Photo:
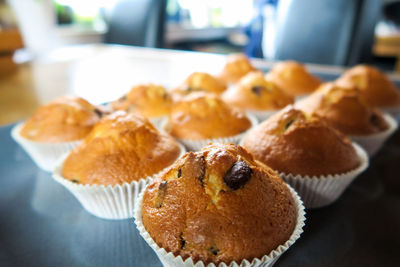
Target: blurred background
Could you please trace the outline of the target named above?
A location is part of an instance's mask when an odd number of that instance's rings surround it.
[[[1,55],[10,57],[11,53],[6,54],[7,50],[25,47],[25,54],[17,53],[13,60],[23,60],[29,57],[39,57],[50,50],[59,47],[72,44],[107,43],[223,53],[244,52],[249,56],[274,60],[292,59],[304,62],[345,66],[363,62],[375,64],[387,70],[395,70],[398,57],[400,53],[400,1],[391,0],[259,0],[86,0],[0,0],[0,41]],[[22,36],[23,44],[18,40],[16,29]],[[10,42],[15,42],[10,45],[15,47],[3,47]]]

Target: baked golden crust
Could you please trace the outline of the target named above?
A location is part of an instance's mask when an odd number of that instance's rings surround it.
[[[170,136],[164,133],[158,132],[150,122],[143,117],[133,114],[128,114],[122,111],[118,111],[101,119],[84,141],[72,151],[65,161],[62,168],[62,173],[63,177],[76,183],[85,184],[111,185],[127,183],[155,174],[173,163],[178,157],[180,153],[180,148],[176,141]]]
[[[193,72],[184,82],[184,83],[179,86],[172,91],[173,93],[181,95],[186,95],[198,91],[202,91],[212,93],[219,94],[225,91],[226,85],[221,81],[215,77],[207,73],[199,72]]]
[[[376,68],[370,66],[364,65],[359,65],[350,69],[344,73],[342,75],[337,81],[337,83],[344,86],[355,85],[360,89],[363,95],[368,102],[372,105],[378,107],[395,107],[400,106],[400,93],[393,82],[383,73]]]
[[[251,127],[251,122],[244,113],[234,108],[230,107],[218,97],[216,95],[197,92],[199,93],[193,93],[185,97],[173,106],[171,112],[169,119],[169,130],[172,136],[182,139],[188,139],[199,140],[213,138],[234,136],[243,132]]]
[[[265,78],[264,74],[260,72],[250,72],[241,79],[238,84],[224,93],[222,97],[224,101],[240,108],[250,110],[277,110],[294,103],[294,98],[283,91],[272,81]]]
[[[243,54],[233,54],[228,56],[227,61],[222,71],[218,76],[221,80],[228,84],[237,82],[244,76],[248,73],[253,71],[257,71],[257,69],[251,65],[251,64],[247,57]]]
[[[323,120],[316,116],[312,116],[290,106],[288,106],[259,125],[248,133],[244,140],[243,146],[257,159],[279,172],[283,172],[287,174],[315,176],[344,173],[359,167],[359,159],[354,148],[348,139],[338,131],[326,124]]]
[[[368,135],[378,133],[385,130],[389,127],[382,114],[377,108],[373,108],[365,99],[357,87],[348,85],[342,86],[331,82],[321,85],[320,88],[311,95],[305,99],[296,104],[296,106],[306,112],[316,114],[324,119],[331,126],[337,129],[346,135]]]
[[[321,80],[317,77],[308,72],[306,68],[303,64],[293,61],[286,61],[275,64],[267,75],[267,78],[274,82],[283,90],[287,93],[294,96],[298,96],[310,93],[317,89],[317,87],[321,84]]]
[[[141,113],[144,116],[150,118],[155,117],[159,117],[164,116],[169,114],[172,103],[172,98],[164,87],[159,85],[149,83],[147,84],[142,84],[134,86],[126,95],[112,103],[112,107],[116,110],[133,111]]]
[[[54,143],[74,141],[84,138],[91,130],[94,124],[97,123],[101,115],[100,111],[84,99],[74,96],[65,96],[55,99],[46,105],[41,106],[37,109],[32,117],[28,119],[21,130],[20,135],[33,141],[49,143]]]
[[[206,264],[212,262],[216,263],[224,262],[228,264],[232,261],[240,262],[245,259],[250,261],[254,258],[268,254],[289,239],[295,227],[297,214],[293,199],[288,188],[276,173],[263,164],[258,162],[242,147],[231,144],[210,144],[197,153],[190,152],[181,158],[147,187],[142,201],[142,213],[143,223],[152,238],[159,246],[176,255],[180,255],[185,259],[191,256],[195,262],[202,259]]]

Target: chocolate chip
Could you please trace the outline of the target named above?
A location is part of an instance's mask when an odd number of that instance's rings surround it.
[[[71,182],[75,183],[79,183],[79,180],[75,179],[72,179]]]
[[[219,250],[215,244],[213,245],[209,248],[210,253],[216,256],[217,254],[218,256]]]
[[[167,93],[164,93],[162,96],[163,100],[167,100],[168,96]]]
[[[186,242],[184,238],[183,237],[183,233],[181,232],[179,236],[180,247],[181,249],[185,249]]]
[[[162,206],[163,201],[166,194],[167,185],[167,181],[163,181],[159,184],[159,188],[157,196],[155,203],[155,207],[157,208],[161,208]]]
[[[127,97],[128,96],[124,95],[118,99],[120,100],[118,101],[123,101],[127,99]]]
[[[252,88],[252,92],[255,94],[260,97],[263,89],[265,88],[262,86],[255,86],[253,87]]]
[[[224,181],[227,186],[233,190],[236,190],[244,186],[249,180],[251,178],[252,170],[244,161],[238,161],[233,164],[233,165],[224,176]]]
[[[375,113],[371,114],[371,115],[369,119],[371,124],[375,125],[373,126],[378,126],[380,125],[380,121],[378,115]]]
[[[95,108],[94,111],[98,116],[99,117],[101,118],[103,116],[103,112],[97,108]]]
[[[204,185],[204,181],[203,181],[204,179],[206,166],[205,157],[203,156],[201,156],[200,161],[201,166],[200,173],[198,177],[198,179],[200,182],[203,187]]]
[[[285,125],[284,129],[286,130],[294,123],[295,119],[292,119],[288,121]]]
[[[181,178],[182,174],[182,169],[179,169],[178,172],[177,177],[180,178]]]

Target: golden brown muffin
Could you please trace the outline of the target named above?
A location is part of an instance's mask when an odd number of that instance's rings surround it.
[[[262,73],[258,72],[251,72],[245,76],[239,81],[238,85],[233,87],[224,93],[222,97],[225,102],[246,110],[278,110],[294,102],[294,98],[283,91],[272,81],[266,79]]]
[[[243,54],[233,54],[228,56],[227,61],[222,71],[219,75],[218,77],[223,81],[228,84],[231,83],[235,83],[239,81],[240,79],[248,73],[253,71],[257,71],[257,69],[251,65],[251,64],[247,57]]]
[[[39,107],[31,118],[28,119],[20,132],[22,136],[33,141],[49,143],[54,143],[75,141],[84,138],[98,121],[102,114],[99,110],[84,99],[74,96],[64,96],[55,99],[46,105]]]
[[[251,127],[251,122],[243,112],[229,106],[215,95],[198,92],[189,95],[185,97],[179,102],[175,104],[172,108],[169,120],[169,130],[172,135],[178,138],[183,139],[199,140],[212,138],[227,137],[236,135],[245,131]]]
[[[183,84],[173,90],[173,92],[182,95],[186,95],[193,92],[198,91],[202,91],[212,93],[219,94],[225,91],[226,87],[224,83],[213,76],[207,73],[199,72],[195,72],[190,75],[184,82]]]
[[[354,148],[348,139],[341,133],[328,125],[319,117],[304,113],[292,106],[288,106],[259,125],[248,133],[244,140],[244,147],[257,159],[279,172],[283,172],[287,174],[315,176],[344,173],[359,167],[359,159]]]
[[[111,185],[127,183],[155,174],[164,168],[172,164],[178,157],[180,153],[180,148],[176,141],[170,136],[164,133],[158,132],[150,122],[143,117],[133,114],[128,114],[122,111],[118,111],[101,119],[83,143],[76,147],[66,159],[63,165],[62,172],[63,177],[76,183],[85,184]]]
[[[381,132],[389,128],[382,114],[378,109],[372,107],[364,98],[359,89],[355,86],[341,86],[332,82],[321,85],[319,89],[311,95],[297,104],[296,106],[307,112],[316,114],[325,119],[328,124],[347,135],[368,135]]]
[[[140,112],[144,116],[150,118],[163,116],[168,115],[171,107],[172,102],[172,98],[164,87],[159,85],[150,83],[146,84],[142,84],[134,86],[130,91],[130,92],[121,98],[113,102],[112,105],[113,109],[117,110],[132,111],[136,111]]]
[[[286,61],[275,64],[267,75],[268,79],[275,82],[279,87],[287,93],[294,96],[299,96],[313,92],[321,84],[321,80],[317,77],[308,72],[304,65],[294,61]]]
[[[358,86],[367,101],[372,105],[378,107],[389,107],[400,106],[400,94],[394,83],[383,73],[376,68],[369,66],[363,65],[359,65],[350,69],[344,73],[337,81],[338,84],[345,86],[354,85]]]
[[[185,259],[191,256],[195,263],[200,259],[207,264],[211,262],[217,263],[224,262],[228,264],[232,261],[240,262],[245,259],[250,261],[254,258],[268,254],[289,239],[295,227],[297,218],[295,203],[288,188],[280,178],[273,170],[254,160],[253,156],[241,147],[230,144],[210,144],[197,153],[190,152],[181,158],[171,167],[146,188],[142,204],[142,213],[143,223],[146,229],[155,242],[161,247],[177,256],[181,256]]]

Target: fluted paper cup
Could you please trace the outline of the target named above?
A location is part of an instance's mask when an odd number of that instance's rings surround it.
[[[23,148],[38,167],[45,171],[49,172],[53,171],[54,167],[61,156],[69,152],[83,140],[74,141],[70,142],[50,143],[38,142],[30,140],[22,136],[20,133],[24,123],[18,123],[11,131],[11,135],[14,140]]]
[[[158,175],[162,170],[156,174],[142,178],[137,181],[133,181],[130,183],[126,183],[114,185],[101,185],[79,184],[74,183],[62,176],[62,167],[64,162],[68,155],[67,153],[59,161],[53,173],[53,178],[71,192],[88,212],[100,218],[107,219],[121,219],[132,218],[133,216],[134,205],[138,195],[154,177]],[[176,160],[182,156],[186,151],[184,147],[180,145],[181,152],[179,156]]]
[[[353,142],[353,145],[359,158],[360,162],[359,166],[355,169],[342,174],[336,174],[324,176],[304,176],[291,174],[279,173],[283,180],[295,189],[302,199],[306,208],[320,208],[331,204],[336,201],[355,178],[365,170],[367,169],[369,162],[367,152],[365,150]]]
[[[349,136],[349,138],[353,141],[357,143],[364,148],[371,157],[376,154],[383,145],[386,140],[397,130],[398,126],[397,120],[392,117],[392,116],[388,114],[384,114],[384,118],[388,124],[390,126],[385,131],[378,133],[370,135],[364,136]]]
[[[378,108],[382,110],[382,112],[387,113],[391,115],[395,118],[397,118],[400,114],[400,106],[394,107],[386,107]]]
[[[159,247],[154,241],[144,227],[142,220],[142,203],[144,191],[139,196],[135,205],[135,223],[140,234],[147,243],[156,253],[158,257],[164,266],[183,267],[195,266],[196,267],[224,267],[228,266],[233,267],[249,267],[272,266],[279,258],[300,236],[303,231],[303,227],[305,224],[305,213],[303,204],[297,193],[289,186],[288,187],[296,204],[297,218],[296,225],[289,239],[284,244],[280,245],[274,250],[260,258],[254,258],[252,261],[244,260],[240,262],[233,261],[227,264],[223,263],[217,264],[211,263],[207,265],[202,261],[195,262],[191,257],[184,259],[180,256],[175,256],[172,252],[168,252],[163,248]]]
[[[184,139],[177,139],[180,143],[184,144],[185,147],[190,151],[200,151],[203,147],[212,142],[213,143],[231,143],[238,144],[243,137],[244,137],[247,132],[257,125],[258,121],[256,117],[250,114],[246,114],[249,119],[251,123],[251,127],[247,130],[244,132],[240,134],[228,137],[213,138],[200,140]],[[164,119],[166,120],[163,120],[161,128],[165,131],[169,133],[168,128],[168,119]]]

